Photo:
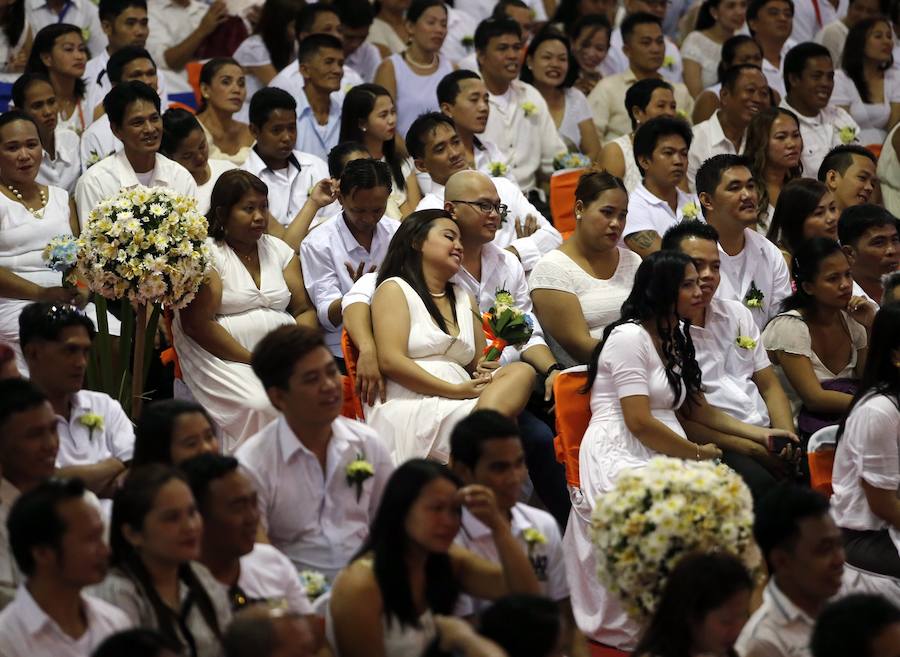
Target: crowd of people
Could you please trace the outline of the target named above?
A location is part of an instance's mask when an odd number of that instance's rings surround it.
[[[0,122],[0,651],[2,657],[416,657],[451,654],[469,657],[689,657],[897,657],[900,649],[900,0],[267,0],[262,3],[189,0],[8,0],[0,10],[0,95],[9,102]],[[99,334],[128,359],[131,326],[45,263],[43,250],[54,237],[81,235],[99,203],[139,184],[193,199],[206,220],[211,268],[190,304],[171,314],[155,343],[175,350],[176,368],[154,367],[148,403],[131,418],[118,401],[86,384]],[[597,577],[592,510],[624,474],[658,457],[725,463],[750,490],[761,570],[727,551],[681,556],[647,622],[639,622]],[[576,464],[560,462],[554,439],[562,414],[579,407],[586,420]],[[483,315],[500,306],[522,315],[531,332],[522,343],[498,342]],[[834,461],[825,486],[809,462],[824,446]],[[559,377],[583,382],[575,393]]]

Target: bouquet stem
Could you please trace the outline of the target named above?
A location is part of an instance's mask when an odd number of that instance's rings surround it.
[[[131,418],[136,421],[139,417],[142,409],[145,362],[146,340],[148,324],[147,306],[142,304],[137,306],[135,310],[135,331],[131,386]]]
[[[97,313],[98,327],[96,342],[96,354],[98,365],[99,383],[99,389],[115,397],[113,377],[112,351],[108,323],[107,308],[107,299],[99,294],[94,294],[94,301]]]

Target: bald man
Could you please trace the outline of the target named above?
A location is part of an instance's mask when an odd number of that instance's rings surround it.
[[[262,604],[252,606],[238,613],[226,631],[222,640],[225,657],[315,657],[319,643],[309,622],[301,615],[281,609],[274,609]]]

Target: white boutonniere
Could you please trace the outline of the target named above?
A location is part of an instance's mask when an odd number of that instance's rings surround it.
[[[537,545],[547,545],[547,539],[545,535],[534,527],[529,527],[522,532],[522,536],[525,541],[528,548],[528,555],[530,559]]]
[[[355,486],[356,491],[357,503],[361,498],[363,483],[375,473],[373,465],[366,460],[363,452],[358,452],[355,459],[347,465],[346,472],[347,482],[349,486]]]
[[[764,295],[756,286],[755,281],[751,281],[751,285],[750,288],[745,296],[743,301],[745,306],[752,309],[761,309],[763,306]]]
[[[312,570],[304,570],[299,572],[299,577],[306,594],[311,602],[329,590],[328,583],[324,575],[320,572]]]
[[[849,126],[844,126],[839,129],[838,133],[842,144],[847,145],[851,144],[857,140],[857,131],[855,127]]]
[[[692,202],[688,202],[681,209],[683,220],[697,220],[699,216],[699,209],[696,203]]]
[[[89,429],[89,441],[92,441],[94,430],[102,430],[104,426],[104,420],[103,416],[98,414],[89,412],[81,416],[78,420],[79,423]]]
[[[488,164],[488,168],[489,172],[492,177],[500,177],[505,176],[508,171],[508,166],[502,162],[497,161],[493,161]]]
[[[537,107],[533,102],[527,101],[521,105],[523,112],[525,117],[528,118],[534,115],[537,111]]]

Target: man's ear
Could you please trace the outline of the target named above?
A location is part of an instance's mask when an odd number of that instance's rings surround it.
[[[113,25],[111,21],[101,19],[100,24],[101,22],[101,28],[104,33],[109,37],[112,31]]]
[[[702,192],[698,194],[698,198],[704,210],[712,212],[713,206],[712,195],[707,192]]]
[[[266,389],[266,394],[272,404],[279,412],[283,412],[285,404],[286,391],[277,386],[271,386]]]
[[[640,155],[642,156],[637,156],[637,160],[640,167],[645,173],[649,167],[651,160],[652,159],[644,155]]]
[[[445,201],[443,210],[447,211],[455,220],[455,207],[454,203],[447,201]]]
[[[824,183],[829,190],[833,192],[838,187],[840,180],[838,171],[834,169],[829,169],[826,173]]]
[[[425,165],[424,159],[420,158],[414,158],[414,164],[417,170],[424,173],[429,173]]]
[[[846,256],[848,260],[850,265],[853,266],[855,262],[855,249],[850,245],[842,245],[841,249]]]
[[[439,106],[440,111],[445,115],[453,119],[452,108],[453,110],[453,104],[446,102],[441,102]]]

